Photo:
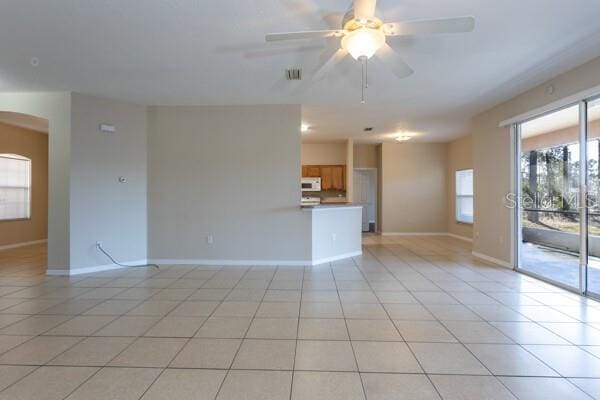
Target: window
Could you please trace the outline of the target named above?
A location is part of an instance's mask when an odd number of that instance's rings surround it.
[[[466,170],[456,171],[456,218],[457,222],[473,224],[473,170],[471,169]]]
[[[26,219],[30,217],[31,172],[31,160],[21,156],[13,154],[0,154],[0,220]]]

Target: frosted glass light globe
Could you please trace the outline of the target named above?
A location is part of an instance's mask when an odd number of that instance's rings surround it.
[[[342,40],[342,47],[349,52],[354,59],[358,60],[362,57],[371,58],[379,48],[385,44],[385,34],[379,29],[365,28],[361,28],[348,33]]]

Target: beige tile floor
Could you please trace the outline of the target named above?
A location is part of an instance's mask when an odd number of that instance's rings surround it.
[[[505,399],[538,400],[600,399],[600,304],[506,269],[491,267],[471,258],[469,244],[449,237],[389,237],[365,236],[363,257],[315,267],[228,267],[164,266],[160,269],[128,269],[75,277],[45,277],[40,260],[46,250],[40,247],[0,255],[0,400],[190,399],[385,400],[494,400]]]

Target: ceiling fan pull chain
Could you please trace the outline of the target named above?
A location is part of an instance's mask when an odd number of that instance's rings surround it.
[[[363,104],[365,103],[364,82],[364,63],[361,63],[361,104]]]
[[[365,59],[365,89],[368,89],[368,59],[369,58]]]

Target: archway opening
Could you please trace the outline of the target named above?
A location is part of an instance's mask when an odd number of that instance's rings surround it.
[[[0,111],[0,277],[45,275],[48,263],[47,258],[48,222],[49,156],[48,139],[49,125],[48,120],[36,116],[14,112]]]

